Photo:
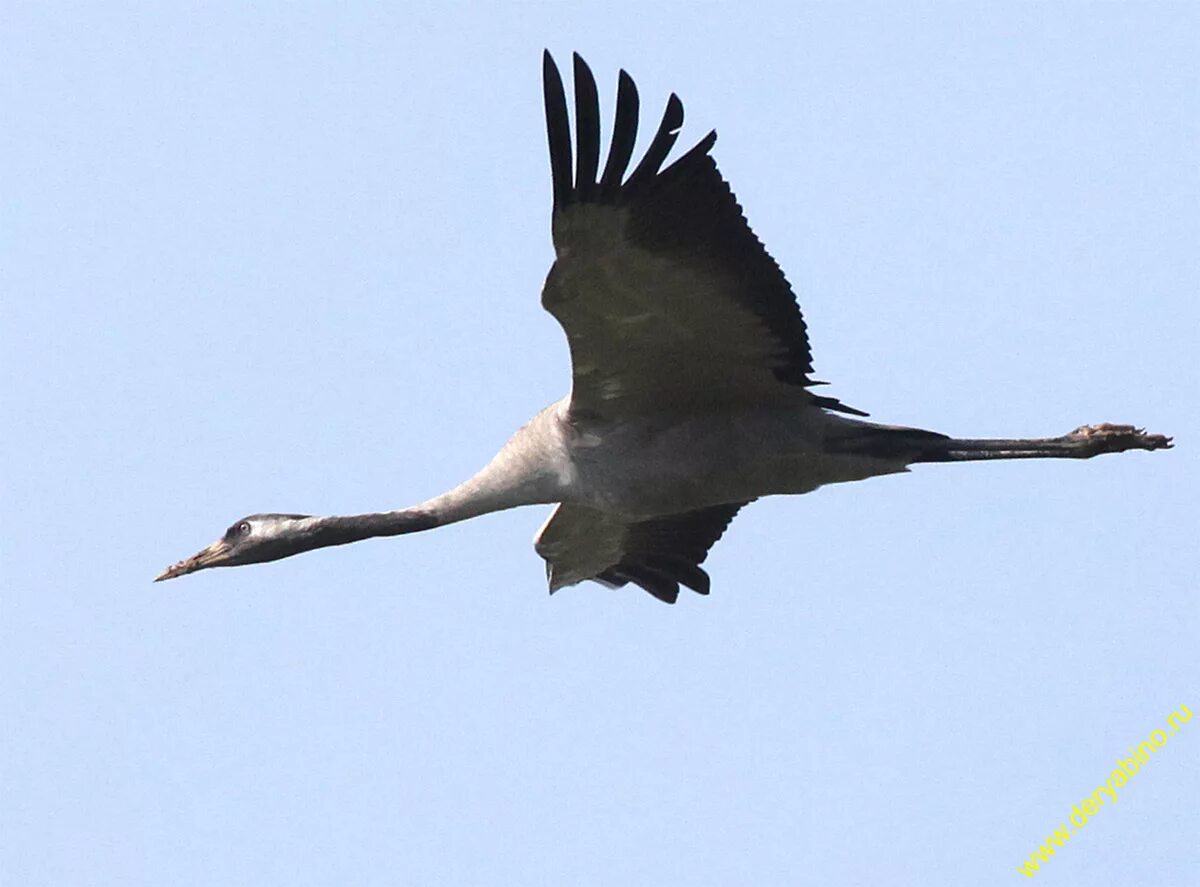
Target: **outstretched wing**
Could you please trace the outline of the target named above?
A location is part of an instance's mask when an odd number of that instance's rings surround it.
[[[535,538],[535,550],[546,560],[550,592],[590,578],[613,588],[632,582],[666,603],[674,603],[682,585],[702,594],[708,594],[710,585],[709,575],[699,566],[745,502],[713,506],[681,514],[638,521],[577,505],[560,504]]]
[[[572,412],[611,417],[734,406],[809,403],[860,415],[864,413],[808,392],[812,367],[806,327],[789,282],[748,226],[739,204],[708,153],[717,138],[714,131],[666,169],[661,169],[683,123],[683,104],[672,94],[656,134],[640,164],[626,177],[636,139],[639,108],[637,89],[627,73],[620,71],[614,129],[604,171],[600,175],[600,112],[594,75],[578,55],[574,56],[575,114],[575,162],[563,82],[548,51],[543,66],[546,115],[554,192],[553,233],[556,257],[543,290],[542,304],[562,325],[569,341],[573,367]]]

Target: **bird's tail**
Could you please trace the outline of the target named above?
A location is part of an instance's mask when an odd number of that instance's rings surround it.
[[[947,435],[922,429],[848,420],[842,420],[826,442],[831,451],[848,455],[857,455],[890,460],[899,460],[909,463],[921,461],[939,461],[937,454],[946,452],[947,444],[952,440]]]

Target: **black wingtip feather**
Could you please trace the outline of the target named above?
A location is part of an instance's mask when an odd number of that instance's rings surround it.
[[[572,178],[572,151],[565,93],[560,73],[550,53],[546,50],[543,57],[543,79],[545,110],[553,187],[553,209],[558,210],[568,205],[573,199]]]
[[[573,56],[573,68],[575,99],[576,158],[575,197],[581,202],[587,202],[593,199],[596,189],[600,144],[600,113],[597,86],[591,70],[577,52]]]
[[[625,174],[634,150],[638,128],[640,103],[635,83],[628,73],[622,69],[619,73],[615,122],[608,156],[600,185],[600,199],[606,202],[614,202],[619,194]]]
[[[675,93],[670,94],[661,122],[647,151],[628,179],[623,180],[635,147],[639,121],[640,101],[634,81],[624,69],[619,72],[616,113],[608,157],[601,178],[597,178],[600,149],[600,112],[597,86],[591,69],[578,53],[573,53],[575,131],[574,157],[565,90],[560,72],[549,51],[545,50],[543,56],[544,97],[554,194],[554,208],[558,210],[576,202],[615,202],[623,191],[634,191],[654,180],[674,145],[684,122],[684,105]],[[669,168],[673,168],[710,151],[716,140],[715,129]]]
[[[671,93],[661,123],[647,152],[625,185],[627,190],[635,190],[655,177],[673,146],[684,121],[684,111],[682,103],[676,94]]]
[[[680,157],[663,171],[663,175],[668,174],[677,167],[685,166],[690,163],[694,162],[695,158],[703,156],[709,153],[717,140],[717,134],[715,130],[711,130],[704,138],[685,154]]]

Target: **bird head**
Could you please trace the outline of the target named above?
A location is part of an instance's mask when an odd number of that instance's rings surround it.
[[[244,518],[231,525],[223,536],[196,554],[167,568],[154,581],[170,579],[203,569],[273,561],[313,548],[312,538],[316,530],[316,520],[307,515],[271,514],[256,514]]]

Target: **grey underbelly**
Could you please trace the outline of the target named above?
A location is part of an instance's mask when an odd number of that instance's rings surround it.
[[[718,429],[716,433],[674,428],[626,437],[616,434],[606,440],[594,439],[589,446],[572,448],[573,484],[576,501],[604,511],[629,515],[653,516],[678,513],[717,504],[744,501],[769,495],[808,493],[826,484],[854,481],[905,471],[904,461],[823,452],[818,444],[799,435],[793,440],[780,440],[780,435]]]

